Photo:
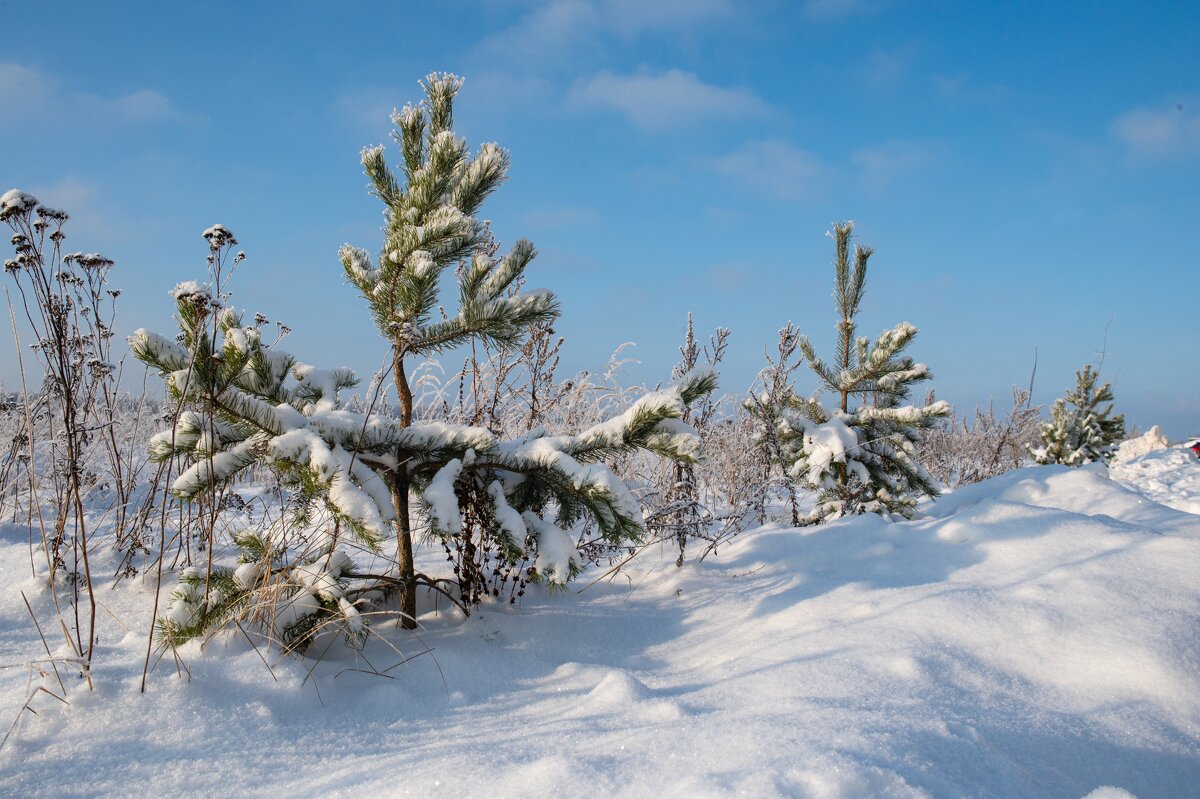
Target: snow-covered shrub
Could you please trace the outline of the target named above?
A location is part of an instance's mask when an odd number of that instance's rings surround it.
[[[1012,405],[1007,417],[997,417],[993,403],[989,402],[986,412],[980,407],[975,410],[974,419],[952,417],[944,423],[925,431],[918,447],[919,460],[939,483],[954,488],[987,479],[1020,467],[1029,460],[1028,448],[1038,441],[1041,428],[1041,407],[1029,405],[1029,391],[1014,386],[1012,390]]]
[[[654,489],[649,495],[653,500],[646,521],[648,529],[661,539],[674,539],[679,549],[676,565],[681,567],[684,561],[687,542],[691,538],[713,542],[723,531],[713,530],[717,517],[701,496],[702,489],[696,463],[677,461],[657,471]],[[719,327],[706,345],[699,344],[695,337],[693,317],[689,312],[684,343],[679,349],[681,357],[672,374],[673,380],[684,380],[698,369],[714,370],[724,355],[731,331]],[[709,395],[692,407],[687,407],[681,419],[684,424],[691,424],[703,441],[713,426],[719,405]],[[701,367],[701,357],[706,364]]]
[[[1076,373],[1077,386],[1052,404],[1050,421],[1042,425],[1040,446],[1030,448],[1030,452],[1038,463],[1077,466],[1097,461],[1110,462],[1115,453],[1117,445],[1124,436],[1124,415],[1111,416],[1113,396],[1110,384],[1097,385],[1099,375],[1089,364]]]
[[[832,233],[836,246],[834,296],[840,315],[834,364],[821,361],[806,336],[798,339],[799,351],[818,378],[821,389],[810,398],[800,397],[789,388],[777,398],[759,397],[756,405],[769,407],[769,418],[776,420],[782,460],[788,464],[790,476],[819,494],[816,507],[803,521],[813,523],[864,512],[910,517],[918,495],[935,496],[938,492],[932,478],[918,460],[916,446],[924,431],[952,412],[944,400],[921,406],[900,404],[907,399],[912,385],[933,377],[928,367],[901,354],[917,334],[917,328],[906,321],[882,333],[875,341],[855,335],[855,320],[864,291],[870,248],[857,246],[852,267],[849,252],[853,223],[836,224]],[[830,392],[836,402],[830,407],[823,404],[820,391]]]
[[[757,472],[756,492],[748,497],[750,506],[746,509],[755,515],[760,524],[765,520],[767,503],[774,489],[778,491],[789,510],[792,526],[801,525],[799,502],[795,482],[788,473],[790,451],[786,439],[786,431],[790,429],[783,418],[790,397],[794,395],[792,385],[794,373],[803,362],[796,357],[801,335],[790,321],[784,328],[780,329],[776,355],[763,351],[768,365],[762,369],[743,404],[750,422],[751,439],[747,444],[755,456],[755,467],[750,472]]]

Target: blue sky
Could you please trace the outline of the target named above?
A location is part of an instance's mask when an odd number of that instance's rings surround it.
[[[0,190],[18,186],[71,213],[71,249],[98,250],[116,259],[123,327],[171,331],[169,289],[180,280],[203,277],[205,248],[199,232],[217,221],[234,230],[249,257],[235,286],[237,304],[290,324],[289,349],[304,361],[372,372],[386,357],[361,301],[343,282],[335,253],[343,241],[377,250],[382,217],[357,164],[361,146],[388,141],[390,109],[421,97],[417,80],[433,69],[467,76],[457,107],[458,132],[471,142],[498,141],[513,153],[510,180],[483,209],[502,241],[530,237],[542,253],[529,269],[530,284],[560,293],[566,369],[598,369],[621,342],[637,342],[628,379],[654,382],[668,375],[689,310],[700,329],[733,328],[723,389],[748,387],[779,327],[791,319],[826,351],[833,334],[831,244],[824,234],[835,220],[852,219],[874,256],[861,330],[873,334],[904,319],[922,328],[911,354],[933,368],[937,393],[966,411],[991,399],[1004,406],[1012,384],[1026,384],[1037,351],[1036,402],[1048,402],[1073,384],[1073,371],[1105,352],[1104,371],[1131,423],[1162,424],[1173,438],[1200,432],[1196,234],[1200,217],[1200,5],[1193,3],[1010,3],[843,0],[776,2],[608,0],[367,3],[308,3],[24,4],[3,11],[6,44],[0,59]],[[0,380],[13,385],[16,359],[3,355]]]

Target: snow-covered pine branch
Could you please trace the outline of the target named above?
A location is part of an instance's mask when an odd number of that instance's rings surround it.
[[[540,429],[505,442],[483,428],[432,421],[414,423],[343,407],[340,395],[359,381],[350,369],[317,369],[266,343],[256,325],[241,325],[242,315],[192,283],[174,291],[181,345],[141,329],[130,342],[137,357],[160,372],[182,409],[171,426],[150,439],[153,459],[180,461],[172,492],[187,502],[212,496],[254,467],[270,468],[293,493],[304,519],[319,506],[332,521],[325,546],[336,555],[340,535],[349,532],[358,544],[378,552],[383,541],[393,538],[412,498],[425,506],[431,534],[471,545],[494,546],[507,564],[532,559],[534,574],[550,583],[560,584],[581,568],[571,533],[581,523],[593,524],[614,547],[639,540],[644,532],[640,503],[603,458],[639,449],[688,464],[700,457],[701,439],[683,420],[689,405],[716,388],[716,374],[704,369],[683,376],[678,384],[647,394],[623,412],[576,435],[548,436]],[[291,619],[285,624],[271,622],[287,644],[306,639],[323,608],[355,638],[365,627],[357,611],[337,592],[304,582],[306,572],[277,565],[257,571],[253,587],[219,571],[200,604],[188,576],[161,629],[169,642],[178,642],[239,618],[270,597],[278,599],[272,613]],[[515,265],[499,263],[500,276],[479,281],[479,292],[502,292],[487,304],[518,307],[544,295],[507,292]],[[478,602],[477,586],[462,584],[462,602]],[[362,258],[343,249],[344,261],[357,270]],[[532,248],[518,249],[517,265],[532,256]],[[534,313],[543,314],[547,306],[533,303]],[[396,501],[401,485],[405,504]]]

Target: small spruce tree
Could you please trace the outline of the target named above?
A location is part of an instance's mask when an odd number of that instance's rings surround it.
[[[1041,447],[1029,449],[1038,464],[1060,464],[1076,466],[1097,461],[1110,462],[1116,452],[1117,446],[1125,434],[1124,415],[1112,416],[1113,396],[1110,384],[1106,383],[1097,387],[1099,374],[1089,364],[1076,373],[1076,388],[1054,402],[1050,412],[1051,420],[1041,426]]]
[[[870,512],[911,517],[918,495],[937,496],[936,484],[916,458],[916,445],[923,431],[952,412],[944,400],[920,407],[905,403],[913,384],[931,379],[929,367],[901,354],[919,331],[907,321],[881,333],[875,341],[856,335],[856,319],[865,290],[868,261],[873,251],[868,247],[855,245],[853,265],[850,256],[853,222],[836,224],[831,234],[835,242],[835,300],[839,313],[835,358],[831,365],[820,359],[806,336],[799,337],[798,349],[819,380],[821,388],[810,398],[799,397],[790,387],[780,393],[775,414],[782,454],[792,477],[818,493],[816,507],[801,522],[811,524],[847,515]],[[832,408],[823,405],[820,392],[828,392],[835,400]]]

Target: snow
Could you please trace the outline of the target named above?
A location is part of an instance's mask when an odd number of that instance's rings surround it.
[[[197,296],[209,296],[207,287],[194,280],[189,280],[178,283],[168,294],[177,299],[182,297]],[[138,335],[143,331],[139,330]]]
[[[1155,502],[1190,513],[1200,514],[1200,460],[1184,446],[1153,450],[1140,457],[1127,462],[1114,462],[1111,467],[1111,474],[1115,479],[1128,485],[1135,486],[1146,496]]]
[[[202,234],[205,239],[209,240],[211,246],[218,247],[228,244],[238,244],[232,233],[223,225],[216,224],[206,229]]]
[[[441,530],[452,534],[461,532],[464,527],[454,486],[461,473],[464,464],[457,458],[450,460],[438,470],[423,493],[423,497],[428,506],[430,514]]]
[[[535,567],[540,575],[550,583],[564,585],[572,574],[572,570],[581,566],[582,561],[574,541],[570,535],[555,524],[549,522],[529,511],[523,514],[527,527],[535,532],[537,543],[537,555]]]
[[[498,481],[494,481],[488,486],[487,491],[493,502],[493,510],[502,535],[512,549],[523,552],[527,531],[526,523],[521,514],[508,503],[502,484]]]
[[[1200,516],[1200,466],[1190,452],[1177,447],[1155,450],[1111,468],[1031,467],[955,491],[923,507],[924,516],[898,524],[870,514],[802,530],[773,525],[745,532],[703,561],[675,569],[673,547],[646,550],[613,576],[594,568],[562,593],[530,585],[522,605],[487,604],[467,620],[428,599],[420,608],[419,638],[378,619],[361,655],[335,637],[319,662],[255,649],[237,632],[180,650],[185,672],[168,656],[157,661],[144,695],[138,691],[153,586],[133,579],[101,589],[94,693],[66,672],[69,707],[41,693],[0,754],[0,795],[32,797],[164,795],[311,796],[515,796],[1081,797],[1115,799],[1194,796],[1200,781]],[[45,631],[54,625],[53,604],[30,573],[27,529],[7,522],[0,526],[0,664],[0,712],[7,727],[31,693],[24,664],[46,659],[20,596],[24,591]],[[290,616],[310,610],[316,598],[302,590]],[[433,547],[418,554],[418,568],[445,556]]]
[[[12,189],[5,192],[0,198],[0,219],[6,220],[11,216],[27,212],[37,206],[38,200],[32,195],[17,189]]]
[[[832,463],[847,463],[847,453],[858,449],[858,435],[846,423],[850,418],[844,414],[837,414],[822,424],[804,423],[804,450],[807,458],[797,464],[797,470],[803,466],[807,468],[807,473],[803,475],[810,485],[818,485],[822,474],[828,470]],[[802,476],[796,470],[796,476]]]
[[[1120,444],[1114,457],[1114,461],[1121,463],[1127,462],[1150,452],[1170,446],[1169,440],[1163,433],[1160,427],[1155,425],[1142,435],[1136,438],[1128,439]]]

